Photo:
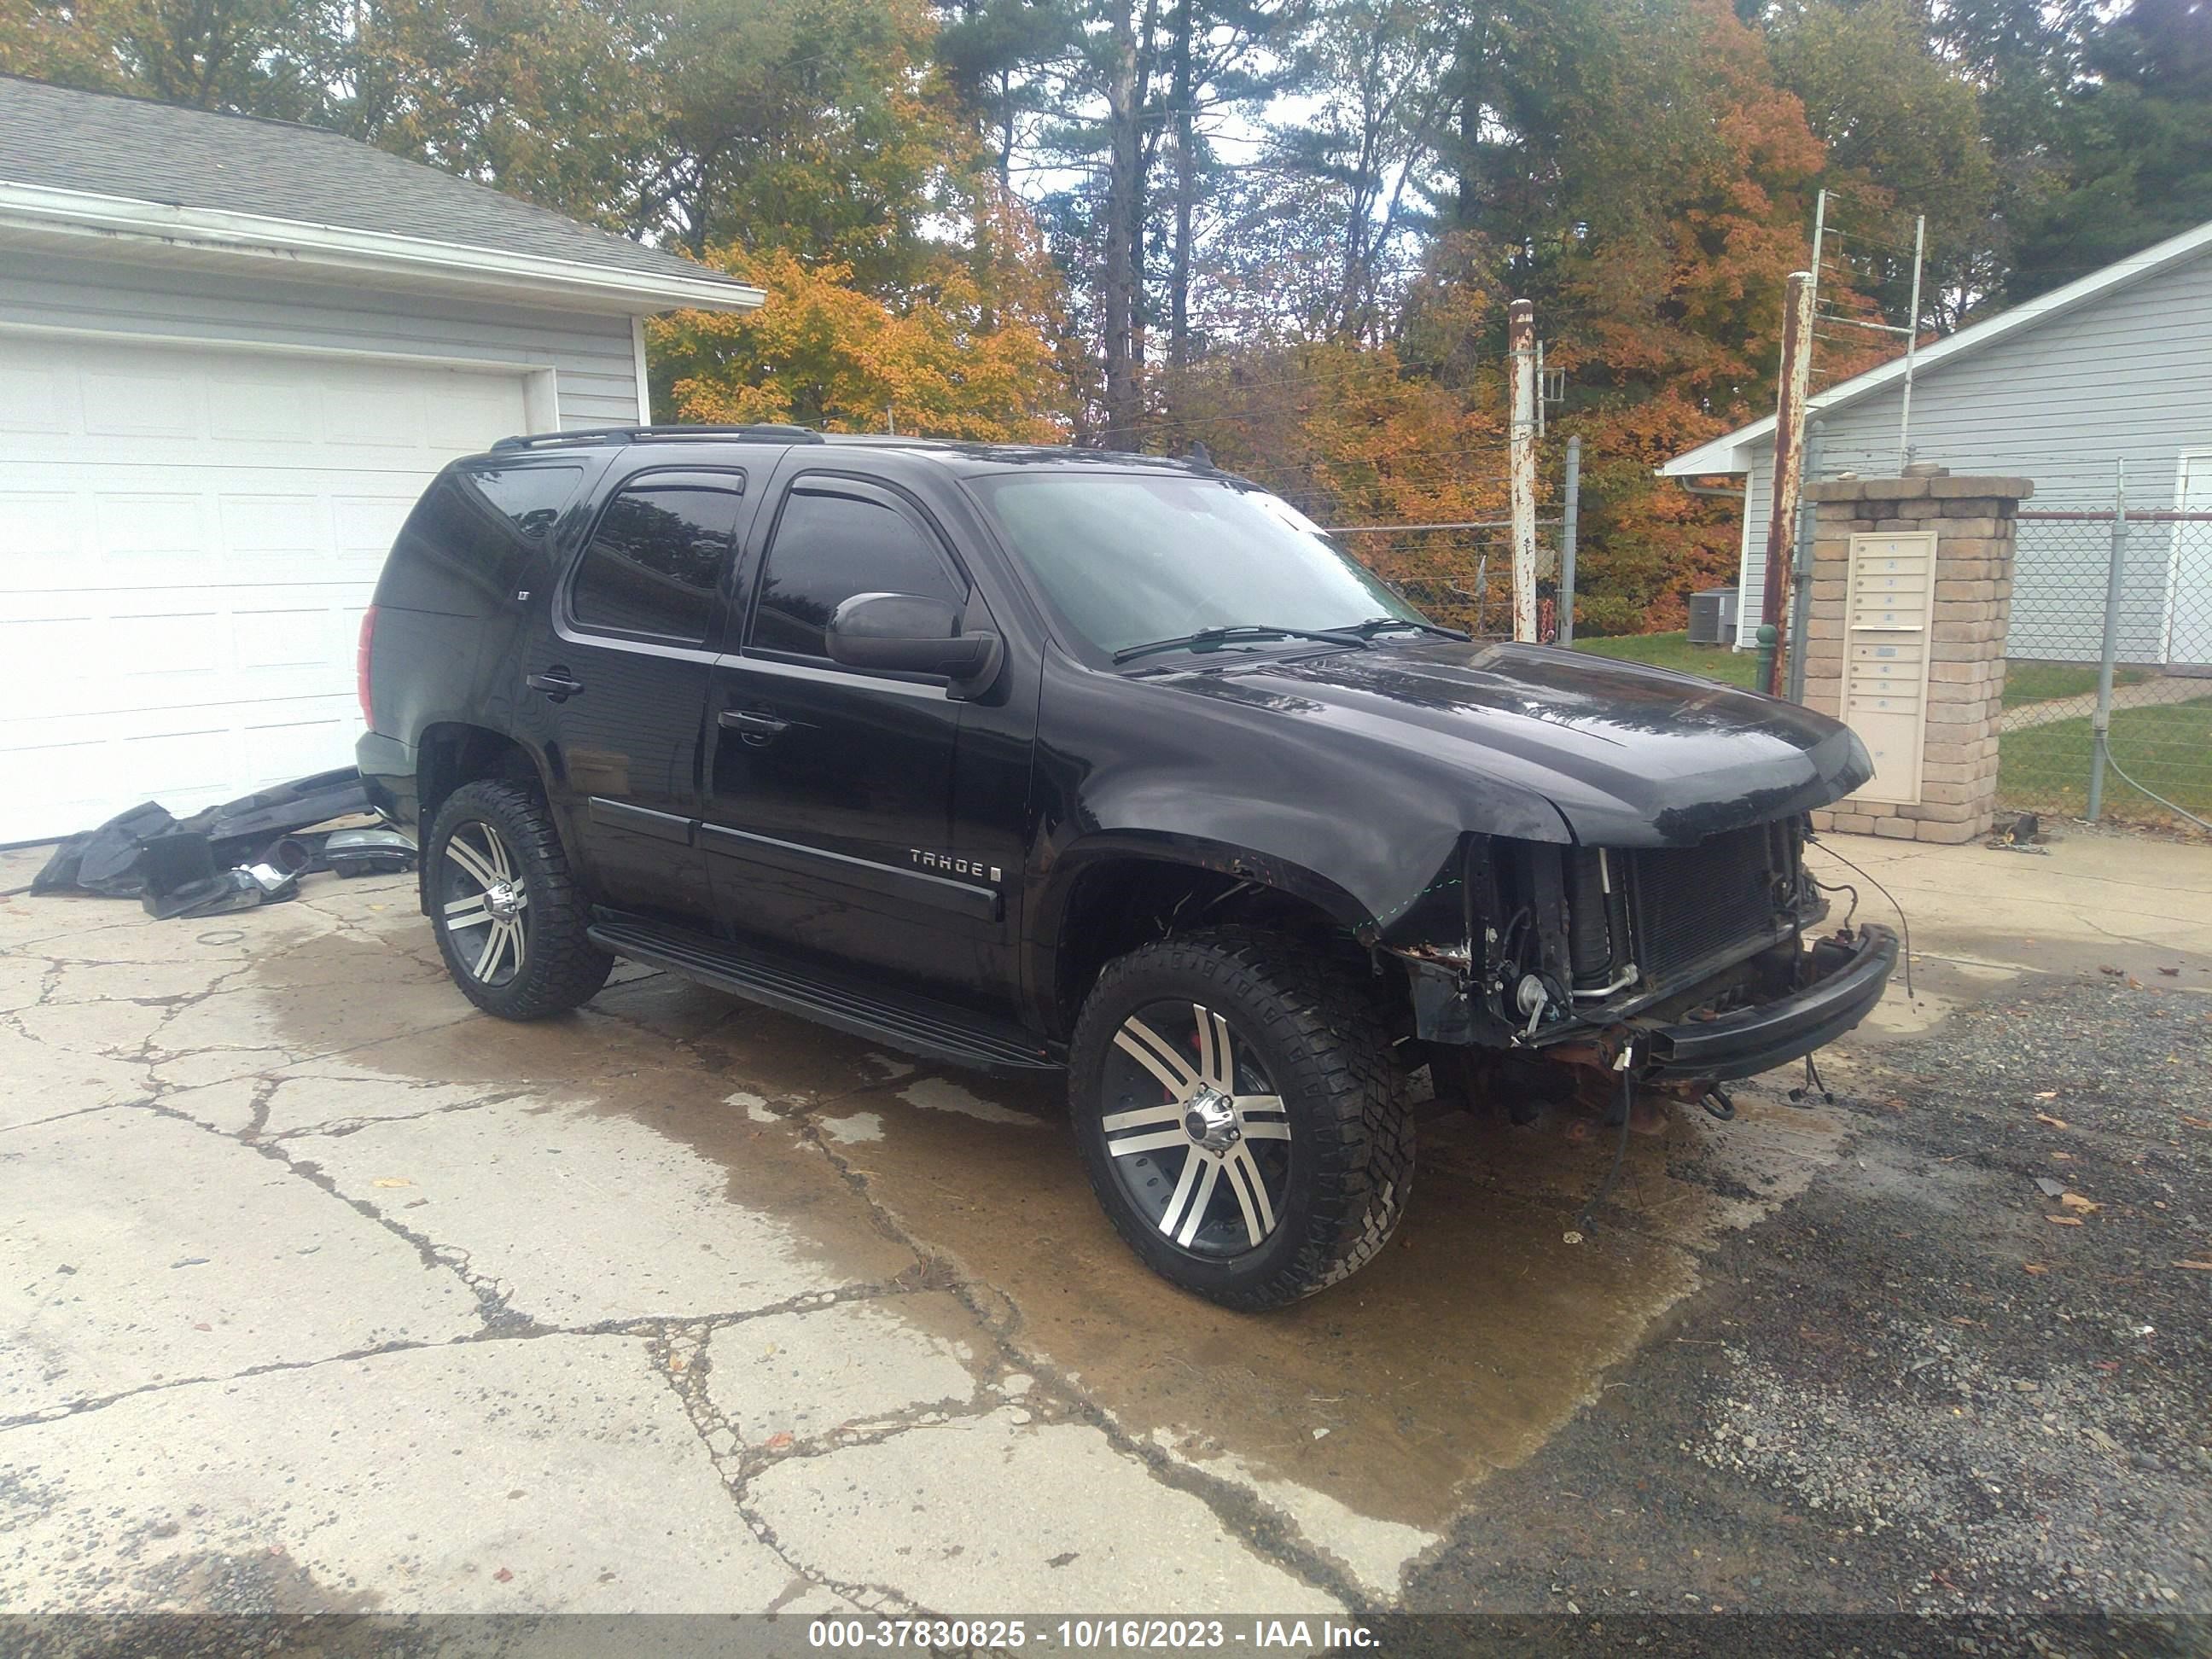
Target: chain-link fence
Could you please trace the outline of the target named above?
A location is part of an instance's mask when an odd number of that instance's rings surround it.
[[[2175,826],[2212,818],[2212,510],[2197,510],[2185,466],[2173,492],[2160,489],[2148,511],[2126,506],[2113,489],[2096,505],[2079,489],[2059,497],[2081,505],[2046,505],[2044,491],[2019,514],[2000,741],[1999,802],[2005,808]]]
[[[1395,590],[1429,617],[1481,639],[1510,639],[1514,631],[1511,538],[1503,527],[1437,528],[1415,526],[1384,531],[1335,532]],[[1547,641],[1557,637],[1559,607],[1556,582],[1539,577],[1538,637]],[[1556,543],[1560,522],[1556,517],[1536,520],[1540,571],[1557,568]]]
[[[1515,633],[1512,520],[1504,518],[1387,524],[1334,523],[1329,532],[1391,588],[1428,617],[1481,640],[1510,640]],[[1570,463],[1558,501],[1538,495],[1532,521],[1535,557],[1535,640],[1548,645],[1571,635],[1572,548],[1578,511],[1579,467]],[[1509,490],[1505,479],[1474,481],[1471,489],[1480,497],[1504,501]]]

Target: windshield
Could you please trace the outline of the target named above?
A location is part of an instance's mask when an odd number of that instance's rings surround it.
[[[1287,503],[1257,489],[1180,474],[1057,472],[988,477],[969,481],[1065,621],[1097,649],[1109,655],[1139,645],[1183,638],[1206,629],[1259,626],[1287,629],[1342,629],[1385,616],[1419,623],[1424,618]]]

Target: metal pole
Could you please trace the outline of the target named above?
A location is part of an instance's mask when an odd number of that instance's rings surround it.
[[[2116,464],[2115,492],[2096,707],[2092,720],[2093,760],[2087,812],[2087,820],[2094,824],[2100,819],[2107,755],[2127,533],[2125,500],[2125,471],[2124,459]]]
[[[1816,528],[1814,503],[1802,490],[1793,565],[1792,594],[1789,621],[1786,675],[1789,700],[1802,704],[1805,697],[1805,659]],[[1805,481],[1818,481],[1825,422],[1816,418],[1808,423],[1802,476]]]
[[[1823,251],[1827,191],[1824,187],[1816,193],[1816,211],[1813,240],[1812,285],[1815,303],[1823,271]]]
[[[1561,568],[1559,601],[1558,644],[1571,647],[1574,633],[1574,611],[1578,529],[1578,504],[1582,441],[1579,434],[1568,437],[1565,452],[1561,544]]]
[[[1763,576],[1761,623],[1779,631],[1786,594],[1788,563],[1801,488],[1802,443],[1810,365],[1812,279],[1808,272],[1790,274],[1784,325],[1778,380],[1771,507]],[[1759,690],[1771,696],[1778,692],[1773,658],[1762,652]]]
[[[1910,428],[1920,305],[1924,244],[1925,215],[1917,216],[1911,307],[1906,329],[1907,343],[1902,386],[1899,444],[1899,472],[1912,461]]]
[[[1537,641],[1536,550],[1534,521],[1536,402],[1534,303],[1524,299],[1513,301],[1508,312],[1511,404],[1509,434],[1514,639],[1523,643]]]

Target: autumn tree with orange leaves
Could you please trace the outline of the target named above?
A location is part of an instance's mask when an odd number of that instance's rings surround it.
[[[1785,278],[1807,263],[1813,191],[1838,182],[1801,99],[1781,84],[1765,33],[1718,0],[1543,0],[1472,19],[1443,0],[1335,0],[1316,15],[1340,84],[1245,176],[1227,178],[1215,263],[1191,303],[1207,348],[1187,368],[1164,365],[1151,377],[1144,443],[1174,453],[1196,443],[1330,523],[1490,523],[1504,514],[1504,320],[1509,299],[1534,299],[1550,368],[1567,376],[1545,447],[1547,509],[1557,512],[1562,440],[1584,440],[1579,619],[1601,633],[1681,626],[1689,592],[1735,580],[1741,514],[1651,476],[1666,458],[1771,409]],[[1504,537],[1475,530],[1357,538],[1354,549],[1431,607],[1468,621],[1466,593]],[[1358,240],[1345,236],[1348,212],[1370,225]],[[1830,297],[1853,303],[1849,280],[1837,276]]]
[[[678,171],[670,200],[687,240],[708,264],[763,287],[769,303],[750,314],[679,313],[649,325],[655,401],[686,422],[794,422],[837,432],[886,432],[997,442],[1063,442],[1070,434],[1068,339],[1060,274],[1046,256],[1030,213],[994,173],[975,123],[962,112],[931,52],[935,22],[921,0],[693,0],[681,38],[690,46],[682,152],[719,160]]]
[[[1581,617],[1599,632],[1633,632],[1684,626],[1688,592],[1736,580],[1741,514],[1654,478],[1653,470],[1671,456],[1771,410],[1787,275],[1809,263],[1808,226],[1826,155],[1796,96],[1775,86],[1764,40],[1718,0],[1699,0],[1678,66],[1707,129],[1669,135],[1664,172],[1644,180],[1645,209],[1619,225],[1579,239],[1559,263],[1550,292],[1538,295],[1556,344],[1548,361],[1568,372],[1571,389],[1560,428],[1582,434],[1585,456]]]
[[[647,325],[655,372],[678,420],[715,423],[792,422],[833,432],[887,432],[997,443],[1050,443],[1065,441],[1067,427],[1054,342],[1057,325],[1043,280],[986,289],[963,265],[949,262],[929,293],[895,306],[854,286],[850,267],[833,263],[806,264],[785,249],[754,255],[723,247],[711,252],[708,263],[765,289],[768,303],[749,313],[680,312]]]

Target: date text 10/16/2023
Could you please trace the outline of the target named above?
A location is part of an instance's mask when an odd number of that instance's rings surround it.
[[[1309,1652],[1373,1649],[1379,1644],[1376,1633],[1358,1624],[1304,1618],[998,1618],[969,1619],[819,1619],[809,1621],[809,1646],[819,1650],[1036,1649],[1042,1652],[1148,1652],[1237,1649]]]

